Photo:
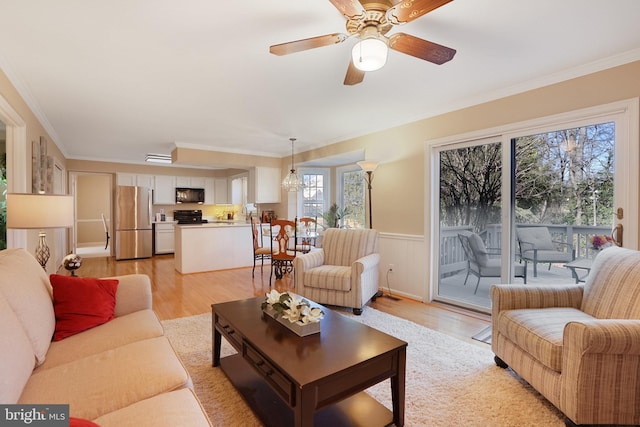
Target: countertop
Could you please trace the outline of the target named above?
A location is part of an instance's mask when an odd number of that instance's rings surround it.
[[[250,224],[243,222],[223,221],[225,222],[212,222],[200,224],[176,224],[176,227],[184,228],[193,228],[197,227],[202,228],[218,228],[222,227],[226,228],[231,227],[249,227]]]

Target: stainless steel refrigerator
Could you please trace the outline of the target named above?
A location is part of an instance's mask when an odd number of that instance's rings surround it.
[[[144,187],[124,186],[118,186],[116,190],[116,237],[115,241],[116,247],[116,260],[126,259],[147,258],[152,256],[152,192],[151,188]]]

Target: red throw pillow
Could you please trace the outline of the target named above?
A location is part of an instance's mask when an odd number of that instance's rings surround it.
[[[51,274],[50,279],[53,289],[53,300],[56,323],[54,335],[54,341],[58,341],[88,329],[105,323],[114,318],[115,300],[118,283],[116,279],[83,278]]]
[[[100,427],[99,425],[89,420],[72,417],[70,417],[69,420],[70,421],[69,426],[72,427]]]

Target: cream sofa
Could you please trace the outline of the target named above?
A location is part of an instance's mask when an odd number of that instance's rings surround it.
[[[211,426],[209,420],[191,389],[190,377],[165,336],[161,325],[151,307],[151,289],[149,279],[146,275],[129,275],[120,277],[116,295],[115,319],[62,340],[52,342],[55,320],[52,298],[52,290],[49,279],[35,259],[27,252],[21,249],[0,250],[0,335],[2,342],[0,372],[0,404],[70,404],[70,417],[92,420],[103,427],[114,426]]]
[[[354,313],[358,315],[362,313],[362,308],[371,298],[375,299],[378,291],[379,275],[378,267],[380,260],[380,256],[378,252],[378,231],[371,229],[345,229],[329,228],[324,232],[322,248],[294,257],[294,263],[295,285],[296,293],[318,303],[352,308]]]
[[[496,356],[496,363],[502,367],[509,366],[566,415],[566,425],[601,424],[640,425],[640,252],[622,248],[612,247],[602,251],[595,259],[590,273],[584,285],[496,285],[491,288],[492,308],[492,349]]]

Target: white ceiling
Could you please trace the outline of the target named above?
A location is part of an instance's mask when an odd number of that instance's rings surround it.
[[[296,151],[322,146],[580,75],[640,59],[640,0],[455,0],[392,32],[402,31],[458,50],[455,58],[441,67],[391,50],[386,67],[366,75],[363,83],[355,86],[342,85],[354,40],[285,56],[270,55],[269,45],[337,32],[345,33],[345,19],[328,0],[256,0],[234,1],[191,0],[182,2],[163,0],[0,0],[0,65],[68,158],[143,163],[144,153],[170,153],[175,144],[216,150],[284,157],[290,154],[289,137],[297,137]]]

